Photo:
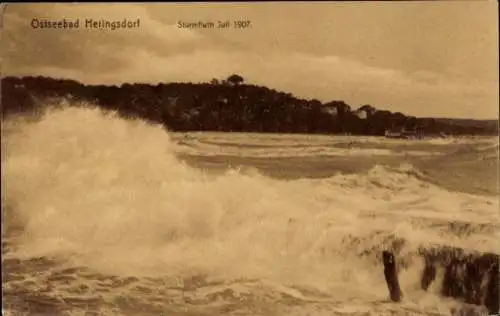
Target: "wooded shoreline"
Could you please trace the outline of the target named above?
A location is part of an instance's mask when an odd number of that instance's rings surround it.
[[[332,101],[324,103],[314,99],[308,100],[298,98],[291,94],[260,86],[244,83],[244,79],[238,75],[233,75],[224,80],[213,79],[210,83],[163,83],[154,85],[138,83],[130,84],[125,83],[120,86],[86,85],[73,80],[44,77],[6,77],[2,79],[1,88],[2,114],[5,119],[16,114],[39,113],[50,100],[65,98],[70,100],[69,104],[90,103],[105,109],[115,111],[124,117],[144,119],[151,122],[165,124],[170,131],[200,131],[335,134],[384,136],[387,130],[420,129],[427,135],[498,135],[498,120],[445,119],[439,118],[420,118],[378,109],[370,105],[365,105],[355,109],[343,101]]]

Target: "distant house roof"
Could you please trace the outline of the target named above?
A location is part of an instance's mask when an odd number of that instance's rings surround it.
[[[368,113],[369,111],[365,109],[360,109],[362,110],[356,110],[354,113],[356,116],[362,119],[366,119],[368,115]]]
[[[322,108],[323,112],[327,113],[331,115],[336,115],[338,114],[338,110],[337,107],[333,106],[325,106]]]

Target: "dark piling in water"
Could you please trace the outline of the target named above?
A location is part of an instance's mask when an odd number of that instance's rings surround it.
[[[382,256],[383,256],[384,272],[385,279],[387,284],[391,300],[395,302],[400,302],[402,297],[397,271],[397,266],[396,261],[394,256],[391,252],[387,251],[383,251]]]
[[[435,280],[437,272],[436,266],[434,262],[432,260],[426,259],[425,266],[422,274],[421,283],[421,287],[423,290],[427,290],[431,283]]]
[[[490,315],[493,314],[500,314],[499,298],[500,300],[499,285],[500,287],[499,280],[499,262],[495,262],[492,266],[489,272],[489,278],[487,288],[487,294],[485,300],[485,304],[487,307]]]
[[[421,255],[425,258],[425,267],[422,276],[421,284],[423,289],[426,290],[435,278],[435,270],[438,266],[444,269],[444,274],[443,281],[441,285],[441,292],[443,296],[451,297],[463,300],[466,304],[480,305],[485,306],[491,315],[499,312],[499,262],[500,258],[498,254],[490,253],[482,253],[475,251],[467,251],[463,249],[454,247],[439,247],[439,246],[420,250]]]
[[[466,270],[465,269],[465,264],[459,260],[453,258],[445,267],[445,269],[441,291],[443,296],[458,298],[465,297],[467,292],[466,289],[465,278],[464,278]]]

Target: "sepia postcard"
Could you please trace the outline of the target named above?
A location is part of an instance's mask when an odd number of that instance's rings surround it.
[[[11,3],[0,5],[1,122],[2,314],[12,316],[162,316],[283,316],[494,315],[499,313],[499,76],[498,3],[493,1],[334,1],[303,2],[80,3]]]

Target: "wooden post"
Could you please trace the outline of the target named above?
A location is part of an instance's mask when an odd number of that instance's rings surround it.
[[[499,297],[499,263],[495,262],[492,266],[489,272],[489,278],[487,290],[486,302],[485,302],[488,309],[490,315],[495,314],[500,314]]]
[[[385,278],[389,291],[390,299],[395,302],[401,302],[402,295],[399,283],[395,258],[391,252],[387,251],[383,251],[382,256],[383,254],[384,274]]]
[[[425,267],[422,274],[421,283],[421,288],[426,291],[430,285],[435,279],[437,273],[435,264],[431,260],[426,258],[425,263]]]

